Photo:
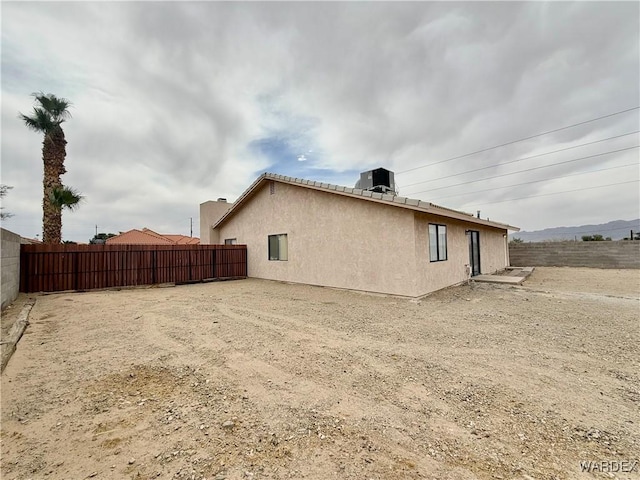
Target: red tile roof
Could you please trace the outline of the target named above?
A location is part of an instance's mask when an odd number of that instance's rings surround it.
[[[142,230],[134,229],[124,232],[119,235],[110,238],[106,240],[106,244],[134,244],[138,245],[142,244],[151,245],[165,245],[188,244],[200,244],[199,238],[193,237],[188,237],[183,235],[167,234],[160,234],[147,228],[143,228]]]
[[[193,237],[189,237],[182,235],[173,235],[167,234],[162,236],[164,236],[164,237],[174,241],[177,244],[199,244],[199,238]]]

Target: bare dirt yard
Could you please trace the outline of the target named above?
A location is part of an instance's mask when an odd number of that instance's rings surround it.
[[[598,472],[640,459],[640,271],[540,268],[520,287],[480,284],[445,289],[419,301],[253,279],[186,286],[38,296],[26,332],[2,376],[1,474],[3,479],[329,479],[509,479],[640,478],[637,465],[632,472]],[[599,462],[595,473],[581,473],[581,462]]]

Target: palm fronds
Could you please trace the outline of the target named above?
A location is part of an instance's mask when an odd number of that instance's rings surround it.
[[[66,119],[71,117],[69,110],[71,103],[69,100],[61,97],[57,97],[53,94],[45,94],[42,92],[38,92],[31,94],[47,113],[49,113],[58,124],[62,123]]]
[[[68,118],[71,116],[69,110],[71,103],[67,100],[63,98],[59,98],[52,94],[45,94],[41,92],[32,94],[35,98],[38,105],[33,108],[33,114],[30,116],[19,113],[19,117],[30,130],[47,134],[51,132]]]
[[[25,124],[29,129],[38,132],[49,133],[59,124],[54,121],[51,115],[41,108],[34,107],[32,116],[28,116],[20,113],[19,118],[23,120]]]
[[[59,212],[66,208],[71,211],[76,210],[85,197],[72,187],[62,186],[53,189],[49,197],[50,202]]]

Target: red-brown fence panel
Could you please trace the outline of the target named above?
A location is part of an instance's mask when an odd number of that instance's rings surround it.
[[[81,290],[166,283],[187,283],[213,279],[247,277],[247,254],[246,245],[84,245],[66,244],[56,245],[32,244],[21,245],[20,284],[20,291],[28,293],[35,292],[49,292],[71,290]]]

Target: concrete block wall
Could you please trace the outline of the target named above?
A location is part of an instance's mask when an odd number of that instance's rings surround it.
[[[3,228],[1,229],[1,261],[0,265],[1,275],[1,306],[3,308],[15,300],[19,292],[20,274],[20,236]]]
[[[627,269],[625,268],[640,269],[640,241],[622,241],[576,242],[536,242],[515,244],[509,243],[509,250],[511,266],[558,266]]]

